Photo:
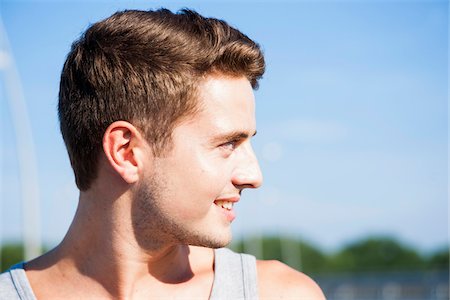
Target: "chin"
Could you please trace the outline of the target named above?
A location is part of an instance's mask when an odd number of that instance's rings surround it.
[[[209,248],[215,249],[222,248],[226,246],[230,243],[230,241],[224,242],[215,241],[213,242],[209,241],[207,242],[197,242],[189,243],[189,245],[194,246],[204,247]]]
[[[232,240],[232,236],[231,232],[227,232],[227,233],[220,234],[198,235],[197,235],[191,239],[188,243],[190,245],[194,246],[198,246],[216,249],[218,248],[222,248],[230,244],[231,240]]]

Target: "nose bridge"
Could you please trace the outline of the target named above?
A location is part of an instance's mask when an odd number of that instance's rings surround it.
[[[262,173],[256,156],[250,143],[248,143],[243,148],[241,153],[240,158],[235,171],[235,176],[236,185],[238,185],[250,188],[258,188],[262,183]]]

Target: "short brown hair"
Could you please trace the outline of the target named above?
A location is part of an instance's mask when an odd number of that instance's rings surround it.
[[[255,89],[264,71],[265,63],[259,45],[240,32],[221,20],[203,17],[194,11],[186,9],[174,14],[166,8],[154,11],[129,10],[116,13],[110,17],[89,27],[79,40],[74,42],[64,65],[61,77],[58,108],[61,132],[66,145],[74,172],[77,186],[81,190],[87,190],[97,176],[98,160],[102,147],[102,138],[107,127],[115,121],[124,120],[134,124],[144,135],[151,145],[155,154],[159,156],[168,143],[174,126],[183,118],[194,114],[197,109],[196,88],[199,81],[206,75],[216,72],[234,76],[245,76]]]

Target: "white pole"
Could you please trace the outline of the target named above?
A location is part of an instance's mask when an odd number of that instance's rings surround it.
[[[4,81],[8,104],[16,137],[18,162],[19,163],[21,194],[22,200],[24,252],[25,260],[29,260],[41,254],[40,208],[39,201],[39,194],[37,170],[37,166],[30,121],[28,116],[26,104],[20,81],[20,78],[11,53],[7,36],[3,23],[0,16],[0,51],[3,63]]]
[[[0,270],[2,270],[2,260],[3,238],[3,222],[2,224],[3,216],[3,212],[2,208],[3,204],[2,198],[0,196]],[[1,123],[0,124],[0,166],[4,165],[3,164],[3,133],[2,129],[3,127]],[[0,195],[2,195],[3,189],[3,172],[1,167],[0,169]],[[0,99],[3,99],[4,94],[2,85],[0,83]],[[0,71],[2,68],[2,58],[0,54]],[[2,105],[0,102],[0,116],[2,116]]]

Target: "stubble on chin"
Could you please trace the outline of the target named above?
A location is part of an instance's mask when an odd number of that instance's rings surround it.
[[[206,233],[207,227],[204,232],[191,229],[179,222],[168,213],[162,209],[163,205],[162,201],[171,201],[168,199],[164,199],[164,195],[170,194],[166,182],[154,175],[150,180],[141,181],[134,188],[131,216],[134,235],[137,242],[142,249],[149,251],[154,251],[170,245],[174,245],[178,244],[198,246],[210,248],[221,248],[229,244],[232,238],[224,239],[218,238]]]

